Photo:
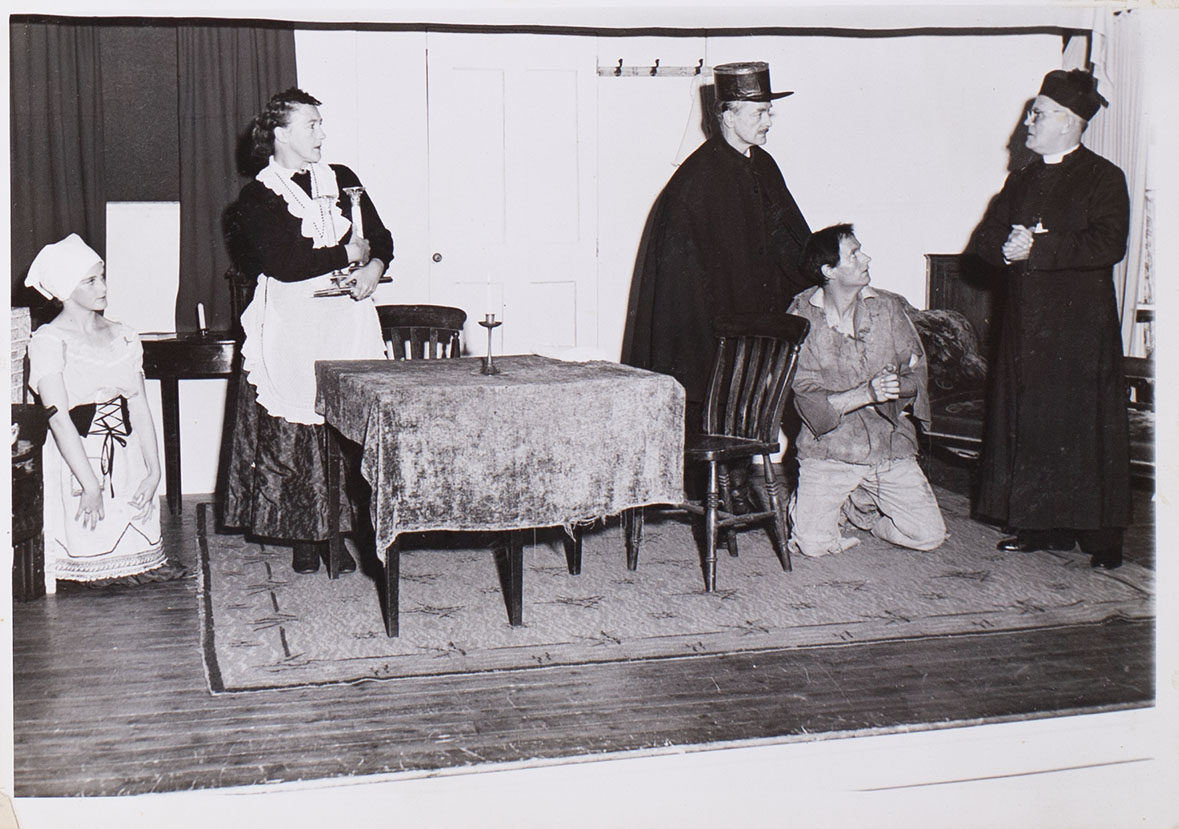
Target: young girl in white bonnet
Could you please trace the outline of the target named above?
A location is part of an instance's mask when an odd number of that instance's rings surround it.
[[[103,317],[107,295],[104,260],[75,233],[42,249],[31,265],[25,284],[62,303],[61,313],[35,330],[28,348],[30,364],[29,384],[48,413],[53,441],[47,441],[44,453],[44,499],[47,590],[53,591],[56,580],[83,582],[91,586],[169,580],[187,575],[183,568],[167,564],[161,538],[157,491],[161,475],[157,439],[144,388],[141,342],[133,329]]]

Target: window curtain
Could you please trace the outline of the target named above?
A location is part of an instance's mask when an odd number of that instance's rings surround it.
[[[194,25],[177,28],[180,179],[180,273],[176,307],[176,331],[188,333],[197,329],[197,303],[203,304],[208,328],[226,332],[232,328],[229,288],[225,275],[231,262],[224,230],[224,217],[244,184],[256,171],[247,161],[249,132],[253,118],[273,94],[296,84],[295,42],[293,30],[276,28]]]
[[[10,26],[11,283],[13,305],[42,306],[40,295],[22,286],[30,264],[43,246],[76,232],[101,255],[105,255],[105,196],[99,32],[97,27],[73,23],[66,25],[13,21]]]
[[[1149,260],[1147,226],[1147,119],[1144,112],[1141,18],[1130,10],[1115,11],[1094,9],[1089,63],[1099,83],[1098,89],[1110,103],[1093,120],[1083,136],[1085,145],[1119,166],[1126,177],[1130,200],[1130,223],[1126,256],[1114,271],[1125,353],[1133,354],[1140,339],[1135,334],[1142,273]],[[1085,57],[1071,41],[1065,52],[1063,69],[1086,68]]]

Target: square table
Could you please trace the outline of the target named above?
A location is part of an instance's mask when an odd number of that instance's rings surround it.
[[[532,354],[497,358],[498,375],[483,375],[481,358],[421,360],[317,361],[318,407],[329,427],[329,496],[332,543],[328,575],[336,578],[342,542],[339,535],[339,437],[362,446],[361,473],[371,488],[376,547],[386,562],[385,619],[387,635],[398,635],[398,537],[404,533],[442,530],[509,532],[509,618],[520,625],[521,530],[557,526],[567,528],[648,505],[683,501],[684,389],[670,376],[603,361],[572,364]]]

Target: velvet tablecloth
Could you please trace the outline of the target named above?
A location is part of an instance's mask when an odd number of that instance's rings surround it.
[[[381,556],[400,533],[433,530],[503,530],[575,524],[615,514],[632,507],[683,501],[684,391],[671,377],[609,362],[569,363],[533,355],[497,358],[498,375],[481,375],[482,358],[392,361],[317,361],[317,409],[343,437],[363,447],[362,473],[372,488],[377,548]]]

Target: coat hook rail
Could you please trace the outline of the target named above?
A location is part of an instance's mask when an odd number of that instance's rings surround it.
[[[699,75],[702,71],[704,66],[704,60],[700,59],[696,66],[662,66],[658,57],[651,66],[634,66],[624,65],[624,59],[619,59],[617,65],[611,66],[599,66],[597,72],[600,77],[683,77]]]

